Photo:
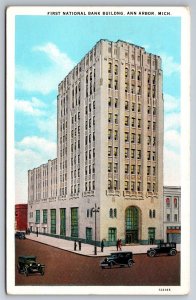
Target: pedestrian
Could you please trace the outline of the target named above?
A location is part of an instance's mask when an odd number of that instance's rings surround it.
[[[38,226],[36,230],[37,238],[38,236]]]
[[[79,251],[81,251],[81,240],[79,240],[78,243],[79,247]]]
[[[121,252],[122,249],[122,240],[120,238],[119,243],[119,248]]]
[[[103,252],[104,248],[104,241],[102,239],[101,244],[101,252]]]
[[[74,244],[74,251],[78,250],[77,249],[77,244],[75,239]]]
[[[118,239],[116,244],[117,250],[118,252],[119,246],[119,239]]]

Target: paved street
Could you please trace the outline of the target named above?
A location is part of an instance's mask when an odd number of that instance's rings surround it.
[[[130,268],[126,267],[120,268],[106,269],[102,270],[99,266],[99,262],[104,258],[100,257],[96,257],[80,255],[54,247],[40,243],[29,239],[24,240],[16,240],[16,266],[18,255],[36,255],[38,261],[46,265],[45,276],[33,275],[26,277],[22,274],[18,274],[16,269],[16,285],[104,285],[110,286],[115,285],[119,286],[124,285],[134,286],[147,285],[156,285],[160,286],[167,285],[180,285],[180,253],[173,257],[171,256],[165,256],[150,258],[143,254],[134,255],[135,265]]]

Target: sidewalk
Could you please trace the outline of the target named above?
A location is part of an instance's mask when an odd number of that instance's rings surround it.
[[[74,241],[71,241],[57,238],[51,237],[44,235],[39,235],[37,238],[37,235],[33,233],[29,234],[31,235],[26,235],[26,238],[35,241],[48,245],[64,250],[75,253],[81,255],[96,257],[99,256],[106,256],[113,252],[117,251],[115,246],[105,247],[103,252],[101,252],[101,248],[97,246],[97,255],[94,255],[94,246],[92,245],[82,243],[81,247],[81,251],[78,250],[78,243],[77,244],[77,249],[75,252],[74,249]],[[138,254],[147,253],[147,250],[151,248],[151,247],[155,247],[157,245],[127,245],[122,247],[123,252],[124,251],[130,251],[134,253],[132,254]],[[180,251],[180,245],[177,245],[177,250]]]

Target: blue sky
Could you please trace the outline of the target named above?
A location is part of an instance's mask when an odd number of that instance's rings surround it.
[[[121,39],[145,47],[146,51],[161,56],[164,77],[163,86],[165,109],[165,128],[164,137],[165,141],[164,152],[164,185],[180,185],[180,75],[181,53],[180,43],[181,31],[181,17],[119,17],[59,16],[16,16],[15,30],[15,135],[16,181],[16,203],[27,202],[27,170],[35,167],[56,157],[56,100],[58,84],[95,44],[99,39],[108,39],[114,41]]]

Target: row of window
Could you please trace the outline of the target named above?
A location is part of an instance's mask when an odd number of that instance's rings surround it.
[[[167,206],[168,208],[171,207],[172,203],[172,201],[170,197],[167,197],[165,200],[166,204],[166,208]],[[174,208],[178,208],[178,199],[179,198],[175,197],[173,199]]]
[[[137,103],[137,107],[136,104],[136,103],[131,101],[125,100],[125,106],[124,106],[126,111],[129,111],[130,107],[132,112],[136,112],[136,107],[138,112],[141,112],[141,103]],[[111,97],[109,97],[108,100],[108,106],[109,108],[113,106],[114,104],[114,108],[119,108],[119,103],[118,98],[111,99],[113,98]],[[148,114],[151,114],[151,110],[153,113],[153,115],[156,115],[156,107],[155,109],[156,103],[154,99],[153,100],[153,107],[151,107],[151,100],[152,99],[148,98]],[[131,103],[131,108],[130,106]]]
[[[178,222],[179,221],[179,217],[178,214],[174,214],[173,217],[174,222]],[[168,222],[172,221],[171,214],[167,214],[166,218],[167,216],[167,222]]]

